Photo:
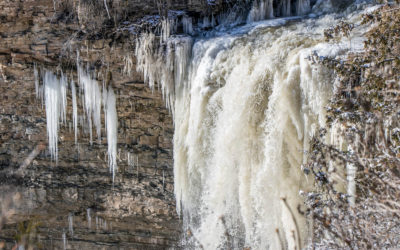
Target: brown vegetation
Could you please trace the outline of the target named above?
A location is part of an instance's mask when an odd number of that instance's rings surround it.
[[[395,248],[400,245],[400,130],[399,122],[400,114],[400,11],[399,0],[394,4],[387,4],[372,12],[364,15],[362,25],[370,25],[370,29],[367,34],[363,53],[350,53],[346,59],[313,57],[314,63],[321,63],[335,71],[338,77],[338,82],[335,94],[328,108],[329,128],[321,130],[320,134],[314,138],[306,172],[312,173],[317,183],[317,192],[307,194],[307,215],[311,219],[312,237],[311,248],[380,249]],[[327,144],[325,139],[334,124],[340,124],[342,136],[345,140],[345,146],[340,148],[336,145]],[[348,36],[354,24],[343,22],[338,26],[324,32],[328,41],[338,36]],[[349,187],[352,181],[355,186],[356,192],[352,195],[344,190],[343,183]]]

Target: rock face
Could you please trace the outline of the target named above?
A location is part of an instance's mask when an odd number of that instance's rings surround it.
[[[133,72],[129,75],[123,72],[124,59],[132,58],[132,45],[129,39],[99,38],[94,41],[74,39],[82,34],[81,27],[76,22],[70,22],[53,9],[58,1],[46,0],[0,0],[0,184],[1,196],[0,215],[4,216],[5,220],[0,219],[0,248],[12,249],[17,240],[42,249],[163,249],[177,246],[180,238],[180,221],[176,213],[173,192],[172,149],[173,125],[169,112],[165,108],[160,94],[151,92],[137,73]],[[79,49],[81,59],[91,65],[102,65],[98,70],[100,81],[103,75],[109,77],[117,95],[118,129],[118,172],[113,185],[106,160],[107,144],[103,127],[101,143],[89,144],[88,137],[81,134],[75,146],[73,133],[70,129],[72,121],[71,96],[68,96],[68,122],[60,131],[58,163],[51,161],[47,148],[43,149],[42,145],[47,143],[45,112],[40,101],[35,94],[33,63],[56,72],[61,65],[72,78],[76,73],[72,67]],[[153,13],[156,9],[152,1],[130,1],[140,17],[144,13]],[[177,8],[199,11],[203,5],[203,1],[172,1]],[[138,166],[128,165],[128,154],[138,160]],[[34,159],[29,161],[30,153]],[[9,199],[15,199],[9,204]]]

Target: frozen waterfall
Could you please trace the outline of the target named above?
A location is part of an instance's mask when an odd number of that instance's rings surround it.
[[[275,19],[254,23],[261,19],[272,18],[271,1],[257,1],[249,15],[249,24],[235,28],[217,36],[194,39],[184,36],[163,37],[165,48],[157,49],[156,35],[147,33],[137,40],[136,54],[138,71],[143,72],[145,80],[154,88],[156,82],[160,84],[168,106],[172,111],[175,125],[174,144],[174,179],[178,213],[183,216],[184,230],[190,237],[183,243],[190,247],[209,249],[242,249],[246,247],[253,249],[298,249],[306,245],[307,227],[304,217],[298,213],[298,208],[302,203],[301,190],[308,191],[313,183],[301,171],[312,136],[325,124],[325,108],[334,89],[334,77],[332,72],[323,66],[312,63],[309,57],[316,53],[321,56],[343,55],[351,49],[349,40],[345,39],[339,44],[325,42],[322,31],[338,22],[332,15],[295,22],[290,19]],[[301,15],[310,12],[310,0],[300,0],[296,2],[296,14]],[[289,16],[292,1],[282,1],[280,15]],[[360,14],[353,14],[348,17],[356,23],[360,20]]]

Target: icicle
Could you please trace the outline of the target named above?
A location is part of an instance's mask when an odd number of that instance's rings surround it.
[[[206,28],[212,27],[211,26],[211,24],[208,16],[204,16],[202,21],[201,26],[203,29]]]
[[[107,137],[108,149],[108,161],[110,169],[112,173],[113,181],[114,181],[117,168],[117,135],[118,137],[117,131],[118,121],[116,107],[116,100],[114,92],[111,86],[109,86],[108,91],[106,103],[106,109],[105,111],[107,119],[106,122]]]
[[[130,155],[132,154],[128,152],[128,166],[132,168],[133,170],[135,166],[135,155]]]
[[[347,163],[346,165],[347,177],[347,192],[349,196],[348,200],[350,205],[353,206],[355,205],[356,197],[356,178],[357,168],[354,164],[350,163]],[[353,150],[349,144],[348,150],[350,152],[354,151]]]
[[[291,0],[285,0],[281,1],[281,14],[284,16],[291,16]]]
[[[44,78],[45,98],[46,113],[47,127],[47,131],[49,143],[49,150],[52,158],[58,161],[58,153],[57,155],[58,147],[58,137],[59,125],[60,117],[66,113],[66,89],[64,85],[66,83],[63,81],[60,82],[54,74],[50,72],[46,71]]]
[[[107,95],[108,95],[106,86],[105,81],[106,80],[103,80],[102,91],[102,99],[104,115],[104,122],[105,130],[107,130],[107,111],[106,113],[107,107]]]
[[[34,65],[34,73],[35,89],[36,97],[41,100],[42,109],[44,106],[44,87],[42,86],[40,86],[40,80],[39,71],[38,71],[36,63]],[[44,75],[41,77],[44,78]]]
[[[148,83],[149,87],[153,90],[156,82],[160,84],[162,92],[167,107],[173,114],[174,110],[174,100],[175,92],[183,88],[186,82],[187,74],[187,68],[190,59],[192,44],[192,40],[190,37],[170,38],[166,43],[166,51],[158,50],[155,41],[155,35],[151,33],[145,33],[136,42],[136,46],[135,55],[137,59],[137,71],[143,73],[145,82]]]
[[[130,54],[126,55],[125,55],[123,59],[124,63],[123,73],[126,75],[130,76],[131,74],[132,69],[133,65],[133,63],[132,58]]]
[[[73,215],[71,212],[68,216],[69,230],[69,232],[71,236],[72,238],[74,233],[73,226]]]
[[[40,97],[39,92],[39,74],[37,68],[36,63],[34,63],[34,75],[35,89],[36,97],[38,98]]]
[[[163,42],[167,41],[171,34],[171,27],[173,20],[167,19],[165,19],[161,21],[161,36],[160,43],[165,43]]]
[[[78,126],[78,117],[77,106],[76,89],[74,81],[71,81],[70,85],[71,85],[72,102],[73,112],[73,120],[74,134],[75,144],[77,144]]]
[[[84,71],[79,65],[78,69],[78,73],[80,81],[81,88],[83,92],[83,99],[84,107],[89,129],[90,141],[91,145],[93,140],[92,129],[94,123],[99,143],[101,140],[101,111],[102,95],[97,81],[92,78],[89,73],[84,72]]]
[[[63,243],[63,249],[66,250],[67,241],[66,237],[66,233],[64,231],[62,235]]]
[[[182,18],[183,32],[186,34],[191,34],[189,35],[193,34],[193,28],[192,19],[191,17],[183,16]]]
[[[249,23],[257,21],[261,21],[261,20],[274,18],[273,10],[273,0],[254,0],[252,8],[248,16],[247,22]]]
[[[87,214],[88,228],[91,229],[91,209],[89,208],[87,208]]]
[[[311,9],[310,0],[299,0],[297,1],[296,10],[296,15],[304,15],[310,12]]]
[[[60,113],[62,123],[65,124],[66,124],[66,119],[67,101],[67,95],[68,83],[67,79],[64,75],[62,71],[59,85],[60,87],[61,106],[61,111],[60,109],[61,115]]]

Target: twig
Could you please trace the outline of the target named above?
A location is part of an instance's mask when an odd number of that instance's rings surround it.
[[[289,211],[291,215],[293,221],[295,225],[296,232],[298,237],[297,238],[297,243],[300,250],[302,246],[301,242],[301,238],[298,224],[293,212],[289,206],[287,202],[286,198],[281,198],[283,202]]]

